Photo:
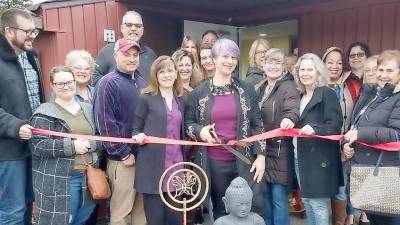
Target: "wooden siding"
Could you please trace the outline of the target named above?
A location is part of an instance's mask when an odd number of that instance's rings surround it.
[[[341,47],[345,51],[352,42],[361,41],[368,44],[373,54],[377,54],[386,49],[400,49],[400,1],[387,1],[379,4],[361,5],[353,5],[353,7],[339,8],[332,10],[316,10],[312,12],[301,15],[299,20],[300,24],[299,42],[299,48],[301,53],[312,52],[321,55],[328,47],[333,46]],[[355,4],[351,1],[348,1],[348,5]]]
[[[104,0],[88,1],[75,4],[45,3],[41,5],[42,11],[43,32],[39,36],[35,42],[35,46],[40,50],[40,55],[41,65],[44,77],[46,95],[50,94],[50,88],[48,72],[55,65],[63,64],[66,54],[73,49],[84,49],[91,53],[93,57],[96,57],[99,50],[106,44],[103,40],[103,29],[110,29],[115,30],[117,39],[121,36],[120,29],[121,18],[127,9],[124,4],[117,2]]]

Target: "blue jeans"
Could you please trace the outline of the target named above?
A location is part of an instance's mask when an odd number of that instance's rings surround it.
[[[345,182],[345,190],[347,198],[348,203],[347,204],[346,209],[346,213],[349,215],[354,215],[354,211],[355,211],[353,207],[352,206],[350,199],[350,179],[349,174],[345,174],[346,177]]]
[[[82,186],[85,177],[83,173],[72,173],[71,176],[71,207],[70,224],[73,225],[83,225],[90,216],[93,210],[94,210],[95,205],[90,199],[90,202],[86,201],[84,206],[82,203],[83,199],[82,192]]]
[[[26,225],[31,224],[32,214],[32,207],[33,195],[31,171],[31,159],[29,159],[10,161],[0,161],[0,224],[15,225]]]
[[[267,183],[267,190],[264,195],[265,205],[265,210],[264,219],[267,225],[289,225],[289,214],[287,192],[287,186],[279,184]]]
[[[348,179],[347,175],[343,169],[344,185],[345,186],[340,186],[339,189],[339,193],[335,195],[332,199],[334,200],[338,200],[342,201],[347,200],[346,188],[346,184]]]
[[[302,198],[302,200],[304,207],[306,211],[308,225],[329,225],[329,205],[328,207],[329,198]],[[295,171],[297,175],[298,185],[299,183],[300,189],[301,187],[301,183],[299,173],[299,164],[297,159],[295,159]],[[312,179],[314,178],[309,178]]]

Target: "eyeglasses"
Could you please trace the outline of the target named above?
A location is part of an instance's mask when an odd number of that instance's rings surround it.
[[[10,28],[22,31],[26,33],[26,35],[32,35],[32,33],[35,37],[38,36],[39,32],[40,32],[39,29],[23,29],[15,27],[10,27]]]
[[[256,51],[255,54],[259,54],[264,55],[267,53],[267,50],[263,50],[261,51]]]
[[[357,58],[361,58],[365,56],[365,53],[361,52],[360,53],[352,54],[349,55],[350,60],[351,59],[355,59],[357,56]]]
[[[375,72],[373,73],[377,72],[377,68],[375,67],[373,68],[365,68],[364,73],[368,73]]]
[[[61,82],[53,82],[53,84],[56,88],[61,89],[62,89],[66,86],[70,88],[74,86],[75,84],[75,80],[69,80],[71,81]]]
[[[82,71],[82,70],[85,71],[89,71],[91,68],[89,66],[75,65],[72,67],[77,70]]]
[[[276,66],[274,67],[279,67],[283,66],[283,62],[275,61],[267,61],[266,60],[265,65],[271,67]]]
[[[122,23],[128,28],[132,28],[133,26],[137,29],[139,29],[143,28],[143,24],[131,23]]]

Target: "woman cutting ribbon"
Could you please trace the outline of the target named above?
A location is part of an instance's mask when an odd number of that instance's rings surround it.
[[[215,64],[215,72],[214,76],[191,92],[186,109],[186,117],[185,122],[186,132],[192,139],[212,143],[217,142],[216,137],[217,135],[223,142],[245,138],[262,132],[262,122],[256,93],[253,86],[249,82],[242,81],[233,76],[234,71],[237,65],[240,53],[238,46],[232,40],[224,39],[220,39],[213,45],[212,54]],[[195,162],[201,166],[206,170],[211,181],[211,197],[213,205],[213,210],[214,220],[226,214],[222,198],[231,181],[238,176],[245,178],[253,187],[254,195],[253,205],[256,206],[256,211],[262,214],[263,197],[262,196],[262,182],[265,166],[265,142],[257,141],[246,147],[235,147],[242,155],[252,162],[250,165],[239,159],[235,155],[228,151],[223,147],[203,147],[196,153]],[[215,136],[213,137],[212,132],[215,128]]]

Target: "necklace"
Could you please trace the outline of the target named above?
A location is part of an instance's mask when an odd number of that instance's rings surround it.
[[[234,91],[232,85],[232,79],[230,83],[222,86],[218,86],[214,85],[214,82],[212,78],[211,81],[211,93],[214,95],[229,95],[234,93]]]

